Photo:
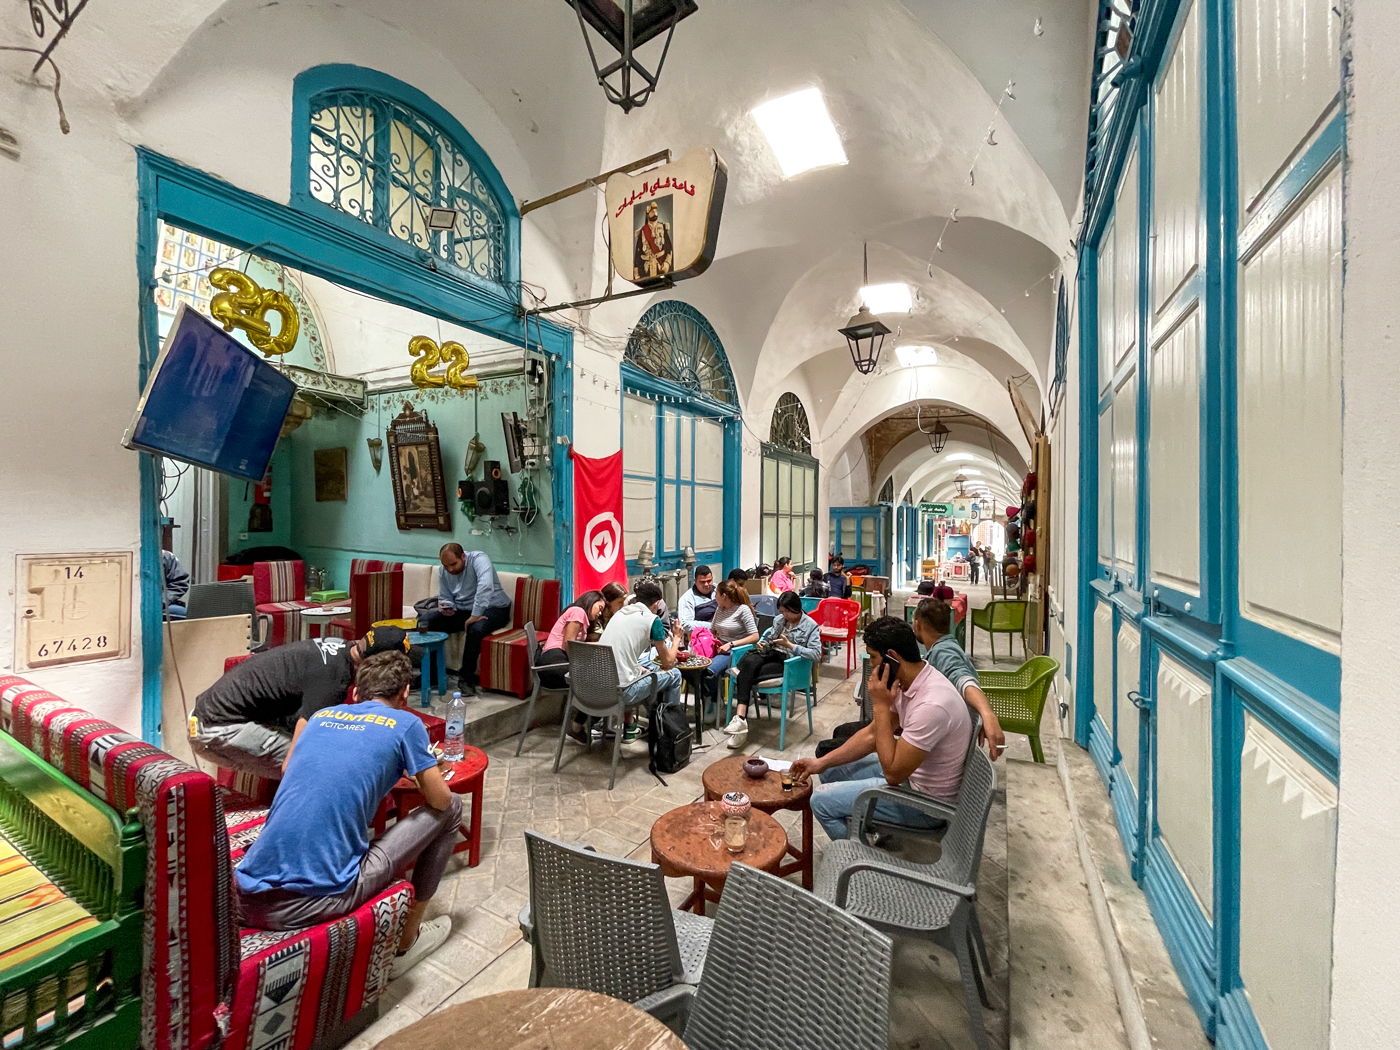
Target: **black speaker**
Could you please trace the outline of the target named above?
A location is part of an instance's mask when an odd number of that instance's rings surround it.
[[[475,483],[474,496],[475,507],[478,514],[489,515],[494,513],[494,482],[489,478]]]
[[[510,495],[507,479],[502,476],[499,461],[484,461],[484,479],[476,483],[474,497],[478,514],[498,516],[511,514]]]

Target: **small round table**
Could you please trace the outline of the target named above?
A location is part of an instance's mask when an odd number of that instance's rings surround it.
[[[695,731],[696,743],[703,743],[704,679],[708,673],[712,660],[704,657],[692,657],[676,666],[682,675],[683,688],[693,695],[695,707]]]
[[[432,673],[434,653],[437,657],[437,676],[436,685],[438,693],[445,697],[447,688],[447,677],[445,645],[448,635],[444,632],[424,632],[410,631],[408,635],[409,644],[420,649],[422,653],[420,666],[421,674],[421,707],[430,706],[433,686]]]
[[[775,819],[758,809],[751,810],[747,842],[741,854],[730,854],[722,842],[721,803],[717,801],[693,802],[669,811],[656,820],[651,830],[652,859],[667,877],[694,879],[694,890],[680,908],[704,916],[706,901],[718,902],[732,863],[738,861],[775,874],[788,849],[787,835]]]
[[[310,629],[313,624],[320,628],[320,633],[324,636],[326,626],[334,619],[352,616],[352,607],[342,605],[335,605],[304,609],[300,611],[300,636],[303,641],[310,638]]]
[[[798,810],[802,816],[802,840],[800,849],[788,842],[787,856],[793,859],[781,862],[776,872],[781,878],[801,871],[803,887],[809,890],[813,889],[813,820],[810,804],[813,786],[811,780],[795,784],[788,790],[783,790],[780,773],[770,769],[763,778],[753,779],[743,772],[743,763],[749,756],[740,755],[719,760],[705,769],[702,779],[706,800],[719,800],[726,792],[739,791],[747,794],[754,809],[769,814],[785,809]]]
[[[456,1050],[468,1041],[501,1050],[538,1050],[562,1046],[574,1050],[686,1050],[685,1045],[664,1023],[626,1002],[589,991],[559,988],[530,988],[487,995],[439,1010],[383,1039],[376,1050]]]
[[[468,867],[479,866],[484,787],[484,775],[489,765],[489,756],[477,748],[465,744],[463,759],[449,764],[449,769],[443,772],[447,785],[454,794],[471,794],[471,810],[469,818],[459,828],[465,840],[454,844],[453,854],[469,849]],[[391,791],[394,812],[400,818],[425,803],[413,779],[402,777]]]

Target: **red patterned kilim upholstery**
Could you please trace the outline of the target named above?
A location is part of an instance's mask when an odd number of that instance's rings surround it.
[[[235,929],[231,871],[265,821],[267,809],[217,786],[210,777],[139,739],[19,677],[0,674],[0,728],[117,811],[137,808],[148,846],[146,881],[141,1045],[144,1050],[305,1050],[377,1000],[387,984],[391,959],[413,898],[410,884],[399,882],[355,913],[331,923],[290,934]],[[224,798],[248,808],[224,811]]]
[[[529,695],[529,660],[523,627],[526,622],[534,622],[539,637],[546,637],[560,613],[560,582],[556,580],[538,580],[529,576],[522,576],[516,582],[512,625],[489,636],[484,640],[478,671],[482,688],[515,694],[523,698]]]
[[[403,563],[387,561],[376,559],[352,559],[351,566],[351,576],[366,573],[401,570]]]
[[[299,639],[301,627],[300,610],[316,607],[316,603],[305,600],[304,581],[304,563],[299,561],[256,562],[253,567],[254,596],[256,612],[270,614],[272,624],[268,645],[273,648]]]
[[[376,621],[402,618],[403,600],[403,573],[400,568],[390,571],[379,571],[356,574],[351,576],[350,597],[352,612],[351,618],[331,620],[330,631],[346,638],[359,638],[364,636]]]

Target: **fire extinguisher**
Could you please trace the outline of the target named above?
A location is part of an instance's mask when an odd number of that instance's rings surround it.
[[[272,466],[270,461],[262,480],[255,484],[253,490],[253,502],[249,510],[247,532],[273,532],[273,515],[270,500],[272,489]]]

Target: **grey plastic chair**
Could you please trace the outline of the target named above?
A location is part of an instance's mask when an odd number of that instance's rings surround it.
[[[942,856],[933,864],[912,863],[848,838],[829,844],[816,878],[816,893],[877,928],[925,937],[954,953],[958,961],[969,1018],[978,1050],[989,1050],[981,1008],[989,1005],[982,973],[991,969],[975,908],[977,878],[996,775],[988,757],[978,749],[969,755],[951,824],[942,841]],[[942,814],[917,795],[900,800],[938,816]]]
[[[566,987],[593,991],[629,1002],[680,1029],[702,974],[714,920],[671,909],[661,869],[656,865],[607,856],[526,830],[525,834],[529,864],[530,903],[518,916],[522,934],[533,950],[529,987]]]
[[[891,939],[797,885],[736,862],[727,878],[710,942],[706,963],[683,1036],[689,1050],[733,1050],[737,1048],[801,1048],[805,1050],[884,1050],[888,1045],[892,950]]]
[[[531,683],[531,689],[517,745],[516,757],[520,756],[524,740],[532,722],[537,699],[542,692],[565,692],[569,690],[544,685],[538,675],[541,670],[555,670],[560,665],[538,665],[534,662],[539,658],[538,640],[533,621],[529,621],[524,627],[530,664],[529,671]]]
[[[260,648],[265,640],[270,637],[272,619],[270,615],[257,613],[251,576],[243,579],[191,585],[186,602],[186,619],[196,619],[235,615],[248,615],[250,619],[250,651]]]
[[[875,845],[870,834],[875,831],[939,838],[943,836],[945,828],[929,829],[878,819],[875,813],[876,805],[882,800],[909,805],[950,822],[956,813],[956,804],[935,799],[905,785],[894,786],[886,785],[863,790],[856,798],[848,823],[851,836],[868,845]],[[973,753],[979,751],[979,736],[982,726],[981,715],[970,708],[971,730],[962,775],[967,776]],[[911,797],[918,801],[910,802]]]
[[[558,773],[572,712],[577,711],[587,716],[613,719],[615,732],[611,770],[608,791],[614,787],[623,734],[622,729],[626,708],[631,705],[649,710],[657,689],[657,674],[654,670],[639,680],[650,677],[650,689],[646,694],[628,704],[625,700],[623,683],[619,683],[616,664],[611,647],[595,643],[573,641],[568,644],[570,689],[562,718],[553,771]]]

